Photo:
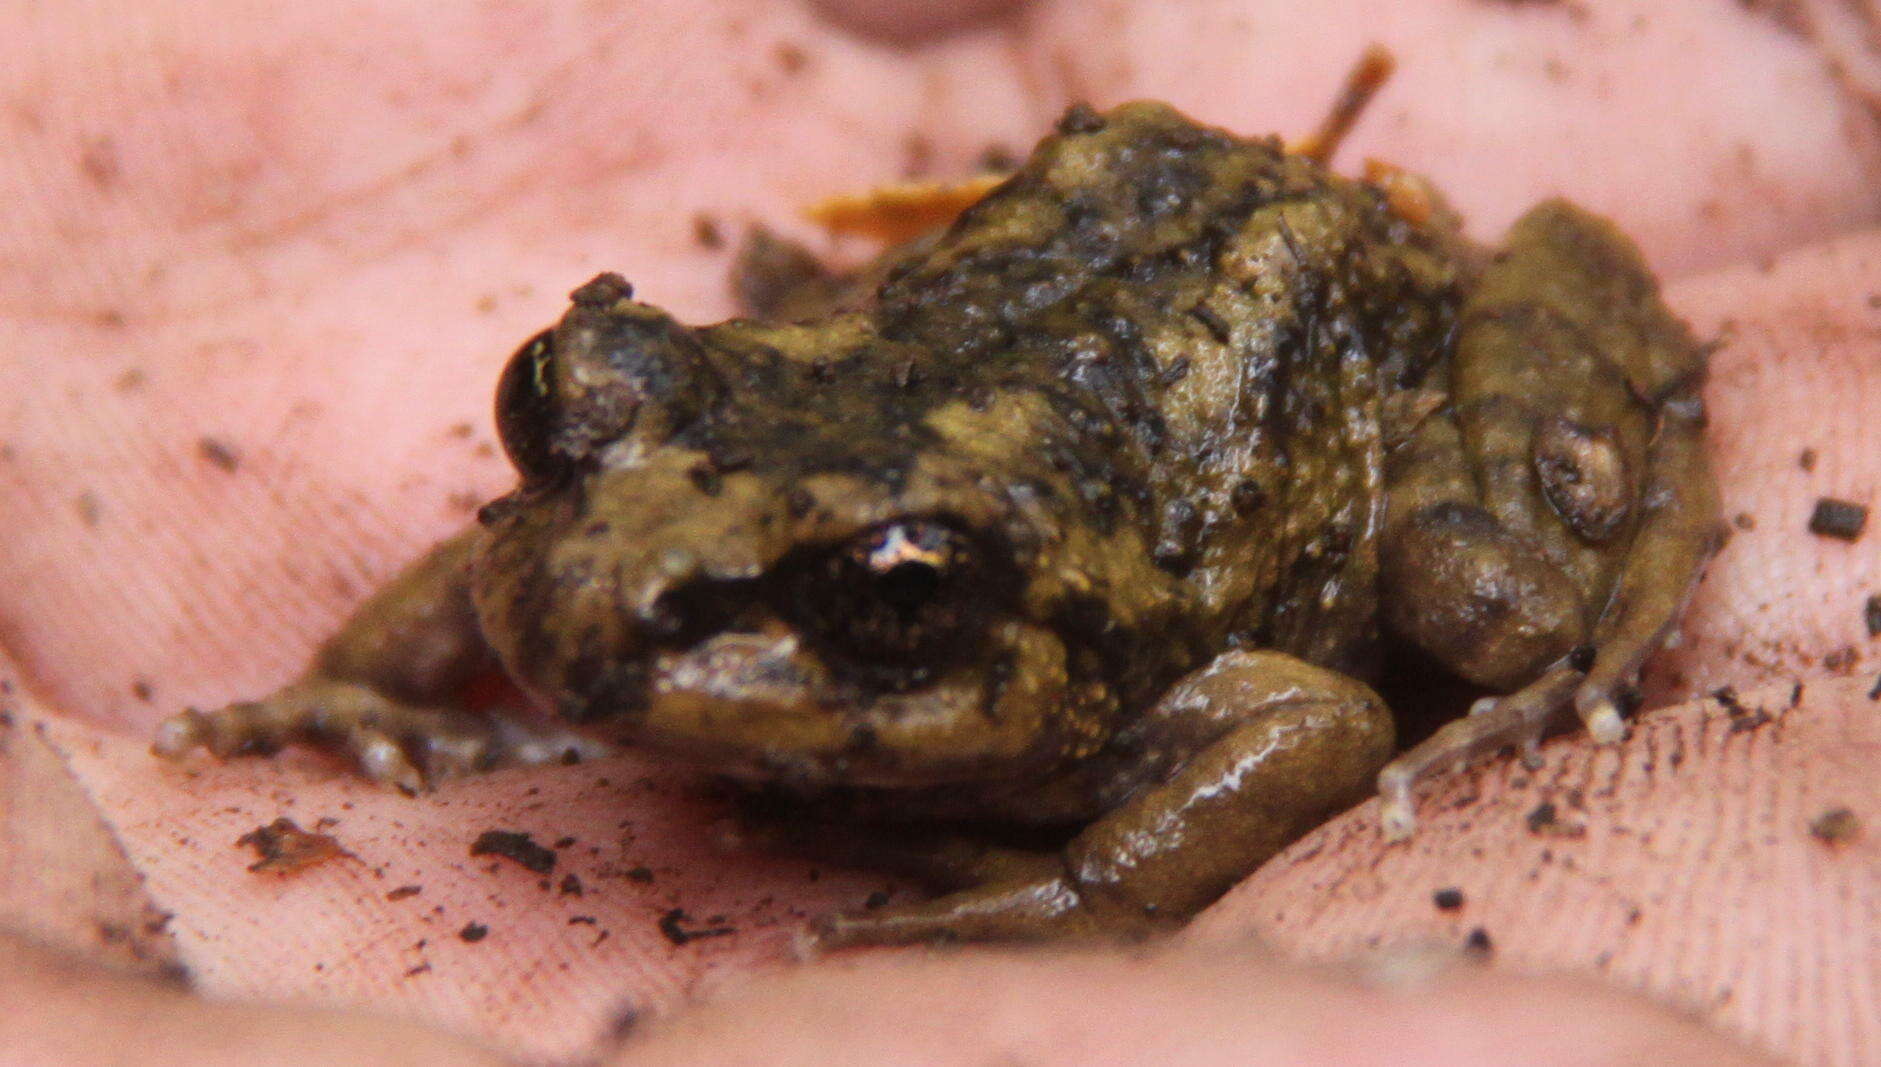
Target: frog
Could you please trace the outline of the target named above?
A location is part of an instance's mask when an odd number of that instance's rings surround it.
[[[1376,791],[1386,838],[1410,834],[1419,781],[1578,725],[1603,744],[1623,738],[1643,663],[1668,636],[1718,539],[1718,502],[1704,447],[1704,348],[1666,304],[1637,247],[1612,224],[1561,199],[1538,203],[1493,247],[1478,246],[1433,188],[1394,170],[1346,178],[1317,153],[1199,123],[1164,103],[1070,108],[1025,160],[951,219],[843,272],[779,245],[746,280],[747,315],[687,326],[608,272],[575,289],[565,314],[511,356],[496,387],[495,422],[517,484],[359,607],[300,677],[269,697],[169,718],[153,745],[164,756],[266,754],[299,742],[342,755],[369,779],[412,792],[498,766],[567,762],[629,745],[731,784],[741,798],[740,841],[900,872],[934,887],[933,896],[816,919],[816,947],[1150,935],[1180,926],[1293,841]],[[1408,749],[1377,685],[1399,647],[1487,694]],[[496,712],[465,701],[465,686],[494,671],[512,680],[528,706]]]

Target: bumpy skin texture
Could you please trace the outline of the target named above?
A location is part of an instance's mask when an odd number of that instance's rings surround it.
[[[1018,172],[944,231],[890,253],[858,283],[778,300],[809,319],[684,327],[607,274],[579,289],[563,322],[523,346],[498,387],[498,421],[522,484],[361,610],[303,680],[264,702],[171,721],[159,750],[253,751],[311,738],[353,753],[373,776],[415,789],[426,777],[579,753],[586,741],[476,718],[453,701],[491,655],[538,702],[587,736],[648,746],[797,798],[791,817],[751,837],[904,868],[957,892],[934,900],[825,921],[824,944],[1139,932],[1188,917],[1301,832],[1361,796],[1382,767],[1391,827],[1409,831],[1408,785],[1423,770],[1540,735],[1570,703],[1607,737],[1640,663],[1674,616],[1712,544],[1716,505],[1699,446],[1701,357],[1623,236],[1564,203],[1537,207],[1493,258],[1466,247],[1441,204],[1334,177],[1312,159],[1200,126],[1162,105],[1135,103],[1102,116],[1075,107]],[[1393,718],[1371,689],[1387,627],[1466,679],[1510,694],[1391,763]],[[1064,837],[1063,850],[1030,852],[944,834],[879,836],[869,822],[964,819],[1037,828]],[[846,839],[803,829],[835,816],[853,825]]]

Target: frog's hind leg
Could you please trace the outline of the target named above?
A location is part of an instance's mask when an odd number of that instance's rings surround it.
[[[441,544],[368,601],[320,651],[307,675],[260,701],[237,703],[211,713],[190,709],[160,724],[152,747],[157,754],[176,759],[200,747],[219,757],[271,754],[290,744],[306,744],[346,757],[368,778],[412,793],[437,780],[505,765],[557,762],[601,755],[606,746],[567,734],[461,708],[453,704],[472,680],[494,666],[469,599],[467,568],[479,531],[473,530]]]
[[[1393,718],[1375,693],[1355,680],[1278,652],[1228,652],[1174,686],[1138,726],[1132,791],[1122,804],[1085,828],[1059,853],[965,852],[957,860],[960,870],[984,869],[970,887],[934,899],[827,918],[814,931],[819,947],[937,941],[1141,936],[1189,918],[1297,837],[1362,796],[1392,748]]]
[[[1513,744],[1529,750],[1573,708],[1596,740],[1611,743],[1625,734],[1620,710],[1646,657],[1662,641],[1716,543],[1716,493],[1702,449],[1702,350],[1660,301],[1653,281],[1632,245],[1608,224],[1559,201],[1541,205],[1520,220],[1467,303],[1451,374],[1451,407],[1427,417],[1394,449],[1388,461],[1389,501],[1384,556],[1388,624],[1468,679],[1512,695],[1480,702],[1469,718],[1450,724],[1380,772],[1387,834],[1403,837],[1412,827],[1410,788],[1421,775]]]

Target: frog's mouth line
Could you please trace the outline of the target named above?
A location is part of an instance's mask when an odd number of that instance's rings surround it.
[[[650,666],[645,709],[625,724],[631,742],[709,765],[717,772],[756,780],[902,787],[984,779],[990,771],[1011,772],[1033,766],[1050,755],[1068,698],[1064,645],[1044,627],[1007,620],[985,635],[993,656],[958,665],[917,688],[894,691],[868,688],[835,674],[799,634],[780,624],[761,631],[719,633],[683,650],[658,653]]]

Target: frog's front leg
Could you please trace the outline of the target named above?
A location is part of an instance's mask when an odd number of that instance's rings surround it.
[[[942,869],[988,874],[978,885],[930,901],[830,917],[815,932],[820,947],[949,940],[1000,940],[1074,936],[1137,936],[1182,921],[1202,909],[1273,854],[1330,815],[1361,798],[1393,748],[1393,721],[1381,698],[1357,681],[1280,653],[1234,651],[1180,681],[1139,724],[1131,741],[1142,748],[1133,771],[1141,783],[1121,806],[1085,828],[1058,854],[1015,854],[1003,849],[970,855],[952,840]]]
[[[482,531],[474,528],[441,544],[409,567],[356,611],[339,633],[322,646],[305,676],[260,701],[236,703],[213,713],[190,709],[161,723],[153,747],[157,754],[174,758],[200,747],[219,757],[272,753],[291,743],[304,743],[349,757],[367,778],[412,792],[435,780],[509,764],[552,762],[602,753],[603,747],[584,739],[467,710],[457,704],[466,685],[496,664],[482,636],[470,598],[468,569]]]
[[[1387,623],[1464,677],[1509,696],[1486,700],[1398,759],[1380,775],[1386,834],[1403,837],[1412,827],[1410,787],[1423,773],[1512,745],[1529,748],[1572,707],[1596,741],[1614,742],[1625,734],[1620,710],[1646,657],[1664,638],[1716,544],[1718,499],[1703,450],[1702,350],[1664,304],[1636,249],[1609,224],[1562,202],[1550,202],[1521,219],[1463,308],[1462,329],[1447,384],[1450,404],[1403,431],[1387,462],[1388,502],[1382,557]]]

